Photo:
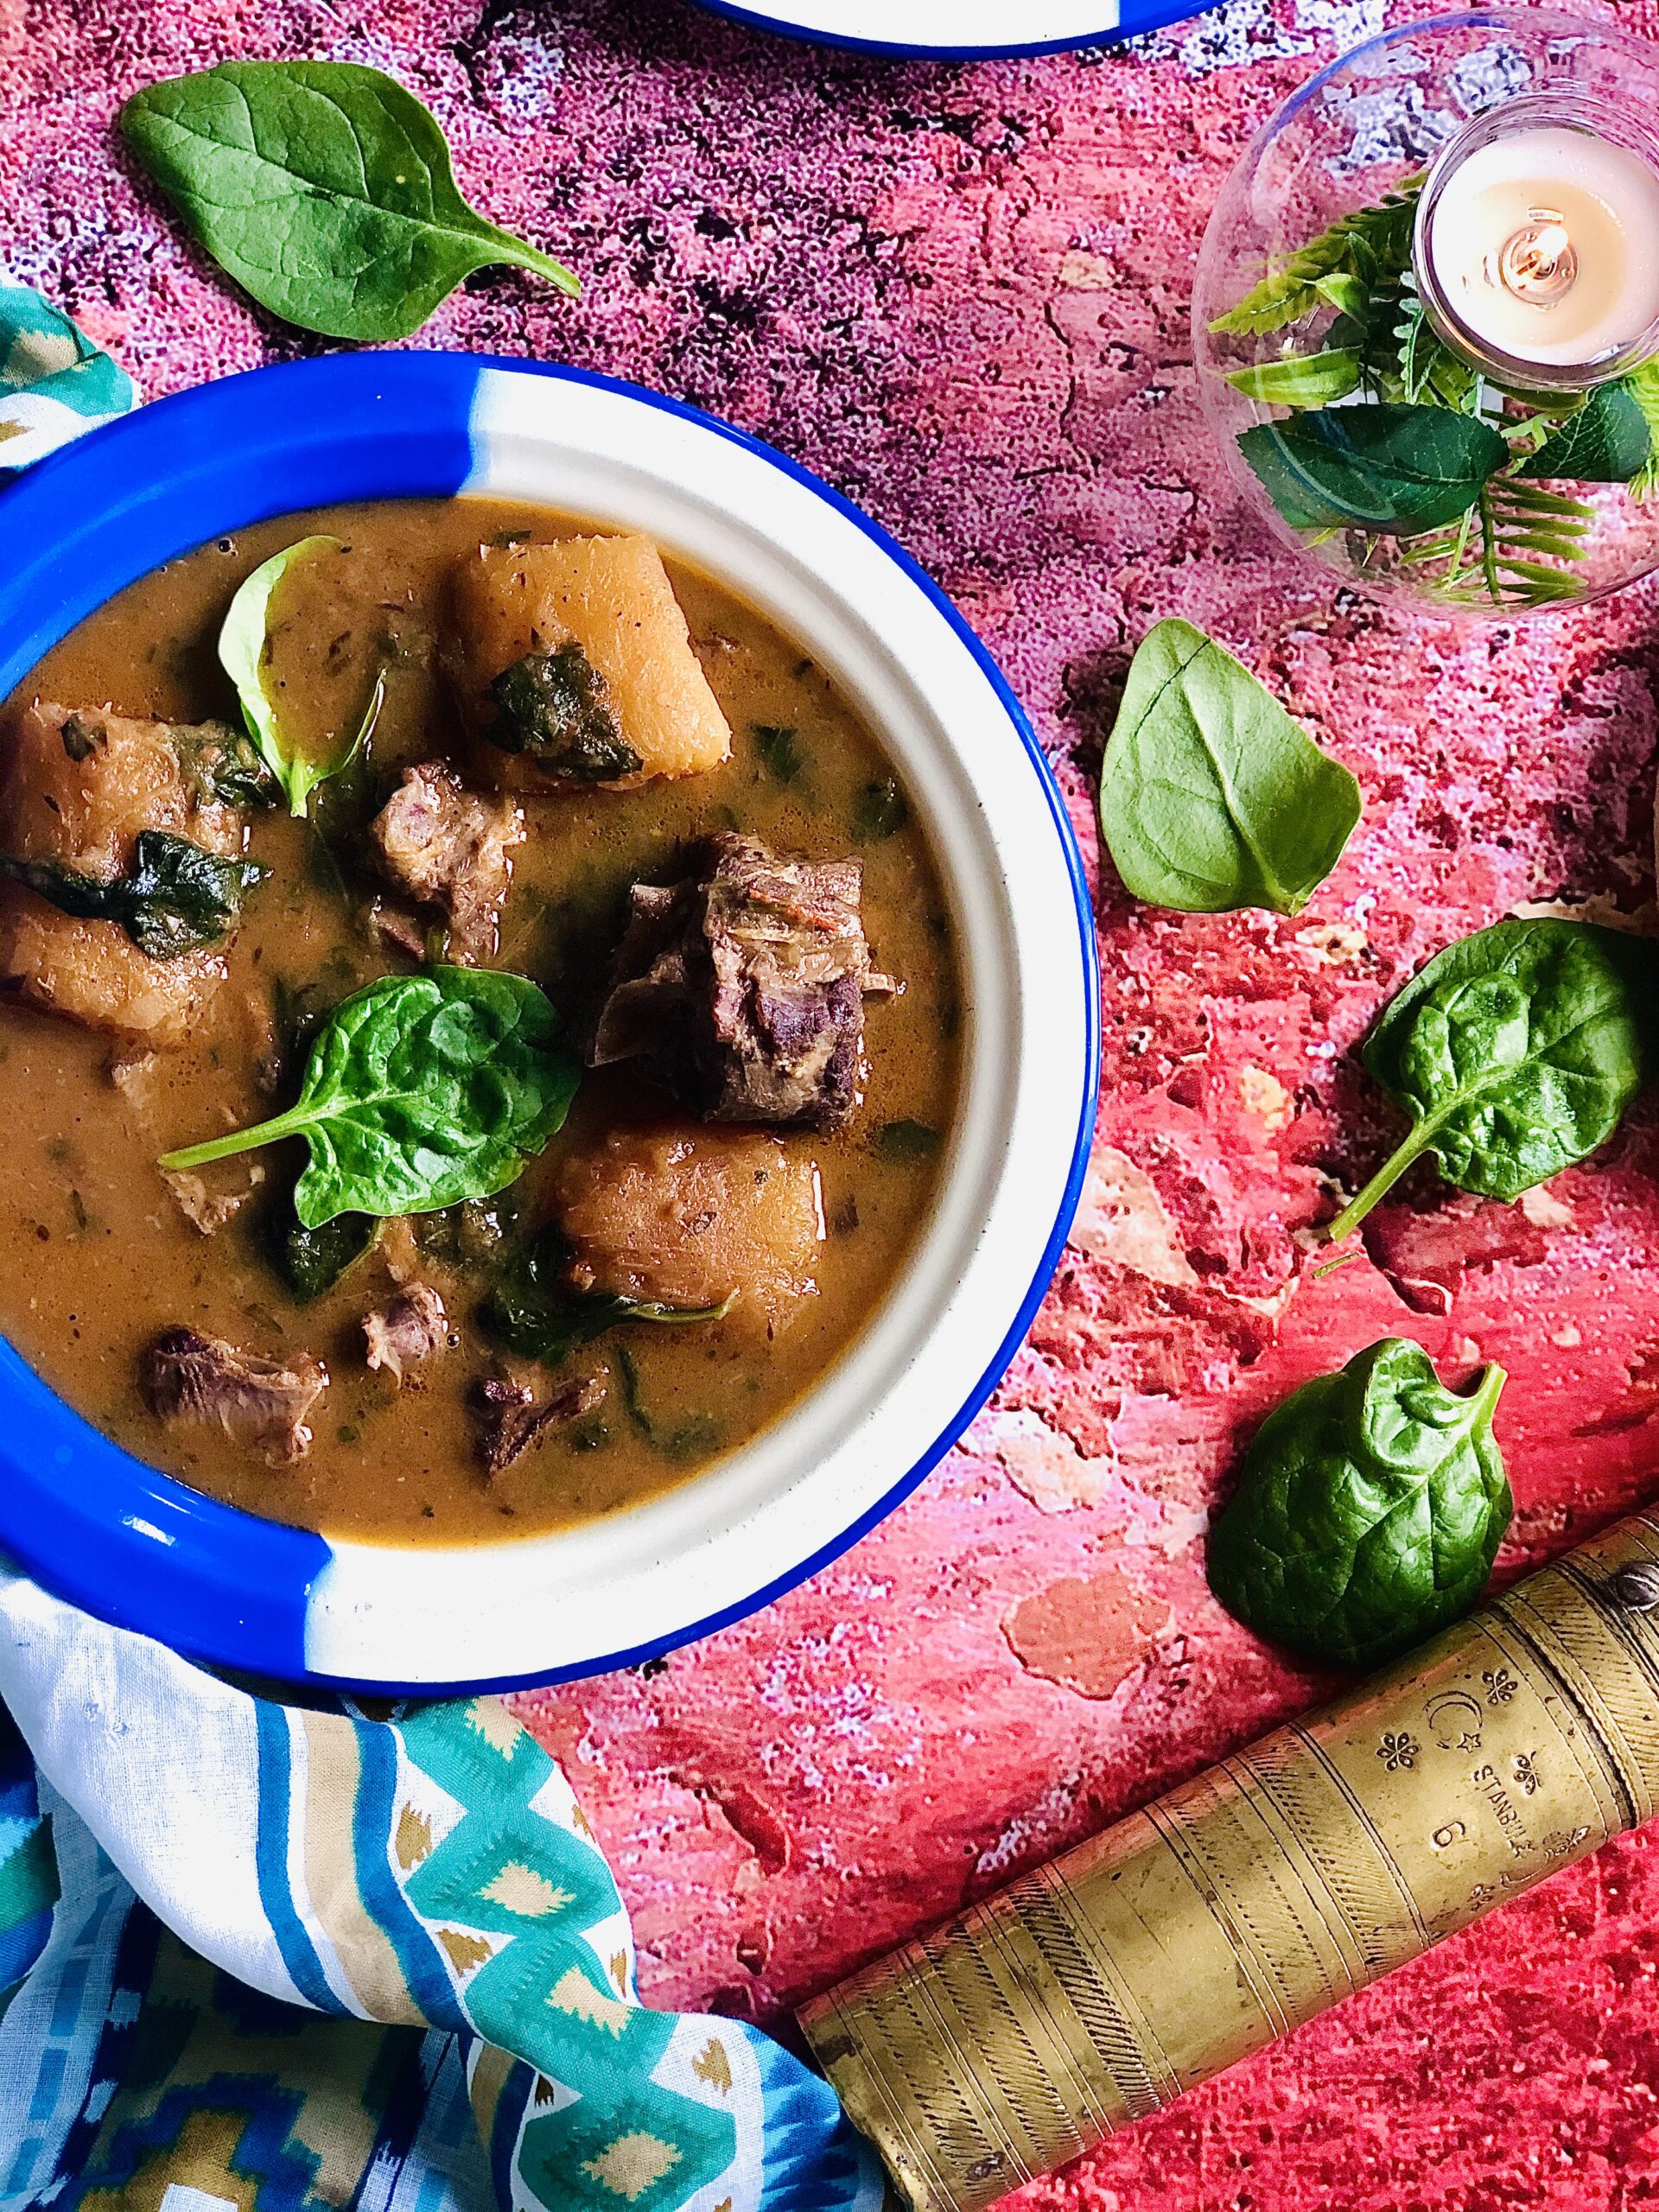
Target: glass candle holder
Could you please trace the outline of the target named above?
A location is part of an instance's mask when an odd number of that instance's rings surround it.
[[[1587,601],[1659,567],[1659,47],[1611,27],[1531,8],[1481,10],[1402,27],[1366,43],[1322,71],[1271,119],[1224,187],[1204,238],[1195,292],[1195,349],[1204,405],[1236,482],[1274,533],[1346,581],[1382,596],[1504,620]]]

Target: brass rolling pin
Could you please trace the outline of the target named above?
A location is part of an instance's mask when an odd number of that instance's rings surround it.
[[[1637,1516],[1568,1554],[1323,1711],[1281,1730],[812,2002],[800,2017],[820,2062],[913,2212],[976,2212],[1296,2026],[1653,1813],[1659,1800],[1659,1519]]]

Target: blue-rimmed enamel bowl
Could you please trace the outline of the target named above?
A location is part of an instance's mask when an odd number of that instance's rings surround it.
[[[709,11],[747,26],[799,40],[901,60],[970,60],[1028,56],[1124,40],[1198,13],[1194,0],[1030,0],[1017,9],[1007,0],[771,0],[762,8],[737,4],[735,0],[699,0]]]
[[[214,1664],[290,1679],[418,1692],[558,1679],[639,1660],[738,1618],[793,1586],[871,1528],[920,1481],[984,1402],[1028,1325],[1061,1250],[1086,1162],[1098,1065],[1093,923],[1073,837],[1035,739],[994,664],[945,598],[887,537],[832,491],[768,448],[674,402],[594,376],[445,353],[340,355],[235,377],[143,409],[36,466],[0,497],[0,697],[73,625],[137,577],[204,540],[283,512],[359,499],[479,492],[535,501],[653,536],[664,550],[720,578],[804,644],[883,736],[928,823],[955,908],[970,1004],[962,1101],[938,1207],[899,1284],[849,1352],[786,1416],[742,1450],[665,1496],[569,1533],[487,1546],[412,1548],[323,1539],[213,1503],[127,1455],[54,1396],[10,1347],[0,1343],[0,1549],[72,1601]]]

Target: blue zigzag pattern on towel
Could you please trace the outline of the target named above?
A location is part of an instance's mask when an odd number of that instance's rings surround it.
[[[462,1998],[476,2031],[575,2094],[572,2102],[531,2116],[519,2143],[519,2168],[525,2185],[549,2208],[671,2212],[728,2169],[736,2152],[733,2115],[658,2083],[651,2077],[674,2034],[675,2020],[628,2001],[604,1977],[584,1933],[620,1910],[620,1900],[604,1857],[582,1838],[531,1809],[531,1802],[555,1773],[550,1758],[493,1700],[433,1707],[406,1718],[398,1727],[409,1758],[468,1811],[406,1878],[406,1897],[424,1919],[507,1940],[466,1980]]]

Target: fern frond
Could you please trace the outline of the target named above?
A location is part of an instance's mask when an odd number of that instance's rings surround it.
[[[1234,308],[1215,319],[1209,327],[1217,334],[1261,335],[1280,331],[1332,304],[1351,314],[1358,302],[1356,284],[1369,294],[1404,270],[1409,259],[1416,202],[1423,181],[1421,175],[1409,178],[1377,204],[1350,213],[1292,253],[1281,267],[1271,270]]]
[[[1454,528],[1415,539],[1403,550],[1403,559],[1421,572],[1440,596],[1457,603],[1533,608],[1580,597],[1584,587],[1571,568],[1585,554],[1584,540],[1594,518],[1594,509],[1582,503],[1503,474],[1491,480],[1474,505]]]
[[[1477,371],[1446,345],[1433,327],[1416,289],[1414,276],[1408,265],[1398,280],[1398,314],[1392,330],[1399,376],[1400,397],[1409,404],[1433,404],[1471,415],[1480,412],[1480,378]]]

